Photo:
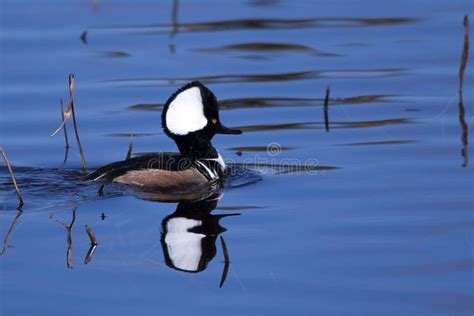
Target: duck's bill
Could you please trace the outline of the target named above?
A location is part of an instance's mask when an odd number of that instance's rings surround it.
[[[221,124],[220,123],[217,129],[217,133],[220,134],[231,134],[235,135],[242,134],[242,131],[237,129],[232,129],[225,126]]]

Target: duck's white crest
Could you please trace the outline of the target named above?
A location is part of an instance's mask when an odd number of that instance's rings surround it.
[[[166,125],[170,132],[177,135],[186,135],[191,132],[199,130],[205,127],[208,122],[204,114],[203,104],[202,100],[201,93],[198,87],[193,87],[180,92],[170,104],[166,116]]]

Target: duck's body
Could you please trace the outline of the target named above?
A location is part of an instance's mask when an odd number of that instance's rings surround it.
[[[141,156],[127,160],[117,162],[104,166],[89,174],[88,178],[102,184],[111,182],[157,188],[166,189],[166,191],[174,191],[182,189],[188,190],[210,184],[221,178],[225,175],[225,165],[221,165],[217,160],[200,159],[194,161],[185,157],[178,153],[155,153]]]
[[[211,140],[216,133],[229,134],[240,134],[240,131],[228,129],[220,123],[217,100],[210,90],[198,82],[193,82],[183,87],[173,94],[165,104],[162,115],[162,125],[166,134],[175,141],[181,153],[155,153],[113,163],[100,168],[88,175],[88,178],[99,183],[108,183],[112,182],[136,185],[143,187],[156,189],[161,192],[188,192],[204,188],[222,180],[226,173],[226,166],[223,159],[218,152],[212,145]]]

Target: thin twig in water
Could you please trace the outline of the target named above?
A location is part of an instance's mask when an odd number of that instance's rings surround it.
[[[14,186],[19,200],[18,210],[19,208],[20,210],[24,203],[23,200],[21,193],[17,184],[16,179],[12,170],[11,165],[3,148],[4,147],[0,147],[0,151],[2,155],[6,165],[8,169]]]
[[[130,134],[130,141],[128,145],[128,147],[127,154],[125,160],[129,160],[131,158],[132,154],[133,146],[132,142],[133,138],[133,134]]]
[[[230,261],[229,262],[229,257],[227,247],[224,240],[222,236],[220,236],[221,244],[223,252],[224,260],[224,267],[219,287],[222,288],[226,279],[228,273]]]
[[[465,121],[465,111],[463,101],[463,83],[465,70],[467,63],[468,58],[469,40],[469,22],[467,14],[464,18],[464,42],[460,65],[459,76],[459,101],[458,105],[459,113],[459,120],[461,127],[462,131],[461,138],[462,146],[461,153],[463,158],[463,162],[462,166],[467,168],[468,162],[468,126]]]
[[[3,241],[3,248],[1,252],[0,251],[0,256],[2,256],[5,254],[7,247],[8,249],[8,244],[9,238],[15,227],[18,220],[23,213],[21,210],[18,210],[17,214],[12,222],[6,235]]]
[[[464,27],[464,43],[463,48],[459,73],[459,91],[463,91],[463,85],[465,69],[467,64],[468,57],[469,41],[469,20],[467,14],[466,16],[465,14],[463,23]]]
[[[324,102],[324,112],[325,128],[328,133],[329,131],[329,122],[328,111],[329,99],[330,89],[329,85],[326,89],[326,92]]]

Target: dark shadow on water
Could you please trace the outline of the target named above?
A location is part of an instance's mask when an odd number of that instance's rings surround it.
[[[245,168],[249,168],[257,170],[263,173],[288,174],[299,174],[303,173],[312,174],[316,174],[320,171],[324,171],[335,170],[340,169],[340,167],[332,166],[327,166],[319,165],[317,161],[312,161],[311,163],[305,164],[298,163],[296,162],[288,161],[288,163],[272,163],[252,162],[232,163],[232,166],[237,167]]]
[[[121,138],[134,138],[147,137],[163,134],[162,132],[156,132],[154,133],[114,133],[106,134],[105,136]]]
[[[128,57],[132,56],[128,53],[123,51],[104,51],[106,52],[101,52],[100,55],[104,57],[111,58],[119,58]]]
[[[219,100],[219,106],[220,110],[252,109],[257,108],[274,108],[299,107],[322,106],[324,99],[322,98],[305,98],[271,97],[255,97],[251,98],[240,98]],[[364,95],[360,96],[356,96],[339,98],[330,98],[329,101],[331,106],[338,105],[361,104],[378,103],[385,103],[392,102],[387,98],[394,97],[394,95]],[[146,111],[161,111],[163,106],[161,103],[152,103],[135,104],[128,107],[129,110]]]
[[[235,127],[245,132],[275,131],[280,130],[296,130],[319,129],[324,130],[325,126],[324,122],[300,122],[292,123],[270,124],[251,125],[243,126]],[[383,126],[390,125],[408,124],[413,122],[412,120],[405,118],[400,118],[398,119],[392,119],[369,121],[340,122],[336,121],[331,123],[331,129],[361,128],[366,128]]]
[[[266,152],[269,150],[268,146],[243,146],[239,147],[233,147],[227,149],[229,150],[239,152]],[[279,151],[286,151],[295,149],[297,147],[278,146]]]
[[[234,206],[221,206],[216,207],[216,209],[226,211],[236,211],[254,209],[261,209],[265,208],[261,206],[249,205],[236,205]]]
[[[326,18],[312,18],[294,19],[272,18],[252,18],[188,23],[164,24],[126,24],[106,25],[98,26],[91,28],[96,30],[105,29],[115,29],[129,35],[138,34],[144,34],[149,35],[169,33],[171,29],[176,29],[176,32],[209,32],[222,31],[245,30],[278,30],[293,29],[316,28],[344,28],[367,27],[397,25],[413,23],[420,21],[419,18],[398,17],[368,18],[346,18],[328,17]]]
[[[338,144],[338,146],[363,146],[382,145],[395,145],[410,144],[414,144],[418,143],[417,141],[413,140],[388,140],[384,141],[377,141],[359,142],[343,144]]]
[[[248,4],[251,6],[260,7],[270,7],[278,5],[280,2],[280,0],[248,0]]]
[[[333,57],[342,56],[339,54],[319,50],[305,45],[289,43],[263,42],[251,42],[247,43],[243,43],[227,45],[219,47],[209,48],[203,48],[195,49],[195,51],[202,52],[216,53],[229,52],[258,52],[267,54],[271,53],[280,52],[307,53],[312,54],[316,56],[329,57]],[[268,57],[267,55],[263,55],[259,57]]]
[[[268,74],[231,74],[191,77],[180,77],[168,78],[164,77],[122,78],[107,80],[102,82],[121,87],[134,87],[132,86],[143,87],[169,86],[171,82],[173,86],[180,86],[192,81],[198,80],[205,84],[240,83],[292,81],[314,79],[326,79],[330,78],[337,79],[379,78],[384,78],[404,75],[408,69],[400,68],[375,68],[373,69],[346,69],[311,71],[306,71]]]

